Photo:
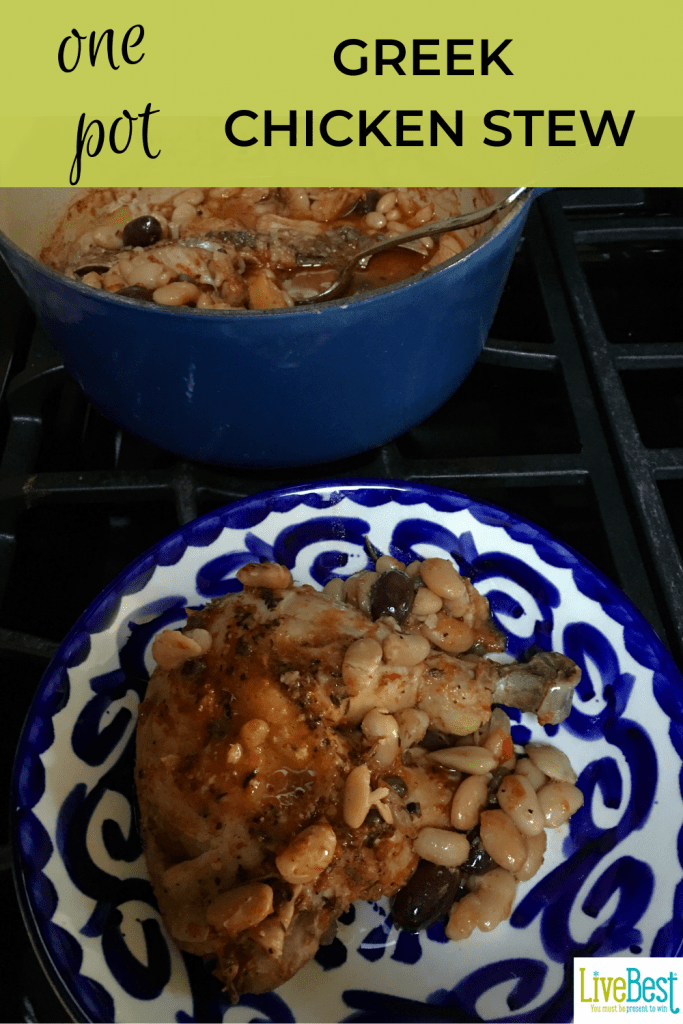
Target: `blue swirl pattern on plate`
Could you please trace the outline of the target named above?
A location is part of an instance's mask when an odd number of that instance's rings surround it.
[[[20,739],[13,780],[13,838],[22,907],[46,970],[75,1020],[95,1021],[303,1021],[569,1021],[572,1017],[572,960],[577,955],[673,956],[683,946],[683,831],[680,827],[683,747],[683,680],[655,634],[621,592],[580,556],[531,523],[457,493],[402,482],[346,481],[288,488],[241,501],[192,522],[146,552],[113,581],[72,628],[44,676]],[[478,933],[467,942],[467,955],[447,941],[440,922],[419,936],[395,931],[387,905],[359,904],[342,917],[338,936],[306,969],[275,993],[243,998],[237,1008],[229,1006],[219,984],[198,959],[180,954],[165,935],[145,869],[137,827],[133,778],[135,717],[152,665],[149,647],[157,630],[184,621],[183,609],[240,588],[234,573],[249,560],[272,559],[288,564],[297,582],[318,585],[369,566],[363,537],[404,562],[433,555],[450,556],[487,596],[515,657],[532,645],[562,651],[582,666],[583,676],[570,717],[560,728],[541,729],[534,719],[513,712],[515,741],[551,734],[570,756],[586,799],[583,808],[551,838],[543,870],[520,889],[511,920],[486,936]]]

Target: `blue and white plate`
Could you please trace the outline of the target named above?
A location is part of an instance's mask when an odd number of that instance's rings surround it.
[[[19,745],[13,784],[14,839],[19,886],[25,915],[46,971],[75,1019],[91,1021],[547,1021],[571,1021],[573,956],[674,956],[683,944],[683,806],[680,787],[683,750],[683,680],[656,635],[622,593],[590,564],[541,529],[495,507],[437,488],[396,482],[346,481],[295,487],[258,495],[198,519],[157,544],[122,573],[84,613],[67,637],[41,683]],[[387,904],[357,904],[342,920],[337,939],[278,992],[249,998],[232,1008],[201,960],[181,954],[165,935],[146,873],[135,816],[133,763],[136,710],[151,668],[150,644],[157,630],[184,622],[183,609],[239,588],[234,572],[247,562],[265,558],[287,564],[297,582],[318,585],[368,566],[363,537],[407,563],[417,557],[449,555],[488,597],[497,621],[509,636],[509,652],[516,657],[533,644],[570,655],[584,670],[571,715],[561,727],[540,728],[533,716],[515,714],[514,735],[518,743],[548,735],[572,758],[586,802],[567,826],[550,833],[545,865],[534,879],[521,885],[510,922],[458,944],[446,942],[441,923],[418,936],[394,930]]]

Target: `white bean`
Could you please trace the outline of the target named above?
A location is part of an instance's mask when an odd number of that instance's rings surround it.
[[[187,305],[195,301],[199,296],[200,292],[197,286],[191,282],[181,281],[177,281],[171,283],[165,284],[154,290],[153,295],[154,302],[165,305],[174,306],[180,306]]]
[[[375,744],[370,754],[371,760],[382,767],[386,767],[393,763],[399,751],[399,731],[396,719],[385,711],[376,708],[369,711],[365,716],[361,724],[361,730],[366,739]]]
[[[431,620],[426,620],[420,627],[420,633],[434,645],[445,652],[453,654],[465,653],[474,643],[475,636],[471,628],[461,620],[442,613],[436,615],[433,625],[429,624]]]
[[[537,792],[548,780],[548,777],[535,766],[529,757],[519,757],[515,770],[516,774],[526,777]]]
[[[389,555],[382,555],[376,560],[375,569],[378,575],[383,573],[391,569],[405,570],[405,565],[401,562]]]
[[[407,634],[393,633],[385,639],[382,646],[385,663],[407,667],[413,667],[423,662],[430,654],[431,646],[427,638],[418,634]]]
[[[112,250],[120,249],[123,245],[120,229],[112,225],[106,225],[98,228],[94,231],[93,238],[95,244],[107,249]]]
[[[381,196],[376,205],[376,209],[379,213],[384,214],[388,213],[397,203],[397,193],[392,191],[386,193]]]
[[[500,730],[509,735],[511,734],[511,722],[509,717],[505,711],[499,707],[495,707],[492,711],[489,721],[489,733]]]
[[[210,198],[231,198],[239,194],[243,191],[241,187],[218,187],[210,189],[209,194]]]
[[[510,916],[516,890],[516,881],[510,873],[499,867],[480,876],[473,877],[472,882],[474,889],[454,905],[446,929],[446,936],[454,942],[470,936],[475,927],[484,932],[491,931]]]
[[[149,290],[154,291],[170,282],[174,276],[174,271],[167,267],[149,258],[143,254],[139,254],[129,260],[121,259],[117,265],[119,272],[127,285],[144,287]]]
[[[248,277],[246,281],[248,292],[248,306],[252,309],[259,309],[280,308],[293,305],[293,300],[277,283],[273,272],[267,268],[265,268]]]
[[[346,579],[344,589],[345,600],[350,603],[355,605],[363,612],[368,615],[370,614],[370,593],[373,586],[378,577],[376,572],[367,570],[363,570]]]
[[[169,670],[175,669],[188,660],[198,657],[202,652],[202,648],[193,638],[175,630],[164,630],[155,637],[152,646],[152,654],[154,659],[161,668]]]
[[[174,197],[172,206],[177,207],[183,203],[186,203],[195,206],[199,205],[202,201],[204,197],[204,190],[200,188],[189,188]]]
[[[526,747],[526,752],[536,768],[552,779],[568,783],[576,783],[577,777],[566,754],[557,748],[547,744],[535,743],[529,743]]]
[[[418,227],[425,223],[429,222],[433,218],[434,212],[434,206],[432,202],[417,211],[411,218],[411,226]]]
[[[583,805],[584,799],[583,793],[575,786],[568,782],[560,781],[551,781],[538,790],[538,798],[541,810],[545,818],[545,827],[550,828],[555,828],[562,825]]]
[[[515,874],[518,881],[527,881],[537,873],[543,862],[547,844],[547,832],[543,830],[536,835],[527,837],[527,859],[524,864]]]
[[[398,741],[399,734],[396,719],[384,709],[376,708],[372,708],[364,717],[361,723],[361,730],[366,739],[372,742],[378,739],[393,735]]]
[[[185,202],[181,202],[174,209],[171,216],[171,224],[181,224],[195,216],[196,212],[194,206]]]
[[[470,609],[470,601],[468,592],[466,591],[455,598],[444,600],[444,610],[449,614],[456,618],[464,618]],[[466,623],[470,626],[470,621]]]
[[[466,861],[469,855],[470,846],[466,837],[461,833],[438,828],[426,827],[419,832],[413,843],[413,850],[422,858],[436,864],[452,868],[457,867]]]
[[[470,775],[463,780],[456,791],[452,802],[450,816],[451,823],[456,830],[467,832],[478,823],[480,812],[487,802],[488,786],[486,778],[482,775]]]
[[[395,713],[395,718],[398,723],[401,747],[405,750],[419,743],[425,737],[429,724],[429,717],[427,713],[418,709],[413,708],[399,711]]]
[[[487,852],[498,865],[513,873],[521,869],[527,858],[527,846],[525,838],[519,831],[512,820],[502,809],[484,810],[480,817],[480,835],[482,844]]]
[[[212,647],[212,634],[207,630],[202,628],[188,629],[184,635],[192,639],[199,645],[202,654],[204,654]]]
[[[440,247],[443,251],[445,255],[441,258],[446,258],[448,254],[454,254],[459,252],[465,247],[459,235],[455,232],[449,232],[441,236],[440,243]]]
[[[381,644],[373,638],[367,637],[352,642],[345,652],[342,664],[342,677],[345,684],[351,689],[354,694],[370,685],[377,669],[382,661],[383,652]]]
[[[333,828],[328,823],[316,823],[305,829],[291,841],[284,851],[275,858],[276,867],[284,879],[292,884],[306,884],[315,880],[330,863],[334,857],[337,839]]]
[[[246,587],[273,589],[286,589],[292,582],[291,573],[286,566],[271,562],[251,563],[239,569],[236,574],[238,580]]]
[[[427,586],[417,588],[411,610],[413,615],[420,617],[425,617],[438,612],[442,609],[443,602],[442,598],[429,589]]]
[[[263,719],[255,718],[245,722],[240,731],[240,739],[245,747],[252,750],[256,750],[265,740],[269,734],[270,730],[269,723]]]
[[[365,224],[369,229],[376,230],[382,230],[386,225],[386,220],[385,216],[375,211],[373,211],[364,216]]]
[[[480,897],[481,912],[481,919],[478,927],[483,931],[490,931],[510,916],[516,891],[516,881],[510,873],[502,869],[494,869],[475,879],[476,893]]]
[[[346,823],[351,828],[360,828],[364,821],[371,807],[375,806],[386,822],[391,823],[393,819],[390,808],[383,804],[384,799],[389,793],[389,789],[383,786],[372,792],[370,771],[367,765],[359,765],[351,771],[347,777],[345,785],[343,807],[343,816]]]
[[[351,828],[359,828],[363,823],[370,807],[370,772],[367,765],[359,765],[350,772],[346,780],[344,793],[343,814],[346,824]]]
[[[94,288],[101,289],[102,287],[102,281],[99,274],[91,271],[82,276],[81,279],[82,283],[86,284]]]
[[[529,780],[515,774],[510,774],[503,779],[497,791],[497,798],[500,806],[510,817],[520,832],[526,836],[533,836],[543,831],[545,824],[545,818],[540,806],[538,797]]]
[[[273,889],[264,882],[252,882],[221,894],[208,906],[206,914],[208,923],[219,931],[225,931],[231,939],[241,932],[260,923],[273,911]]]
[[[445,599],[456,599],[467,592],[462,578],[451,562],[446,559],[436,557],[427,559],[420,564],[419,573],[426,586],[439,596]]]
[[[500,708],[494,708],[488,724],[488,733],[481,744],[495,756],[498,761],[505,760],[504,753],[507,744],[507,753],[511,753],[513,749],[510,738],[511,734],[510,720],[506,713]]]
[[[469,938],[478,924],[479,918],[479,902],[474,894],[467,894],[453,905],[445,930],[447,937],[452,941],[459,941]]]
[[[243,754],[243,749],[240,743],[233,743],[228,748],[226,755],[226,762],[230,765],[238,763]]]
[[[429,756],[429,760],[436,764],[452,769],[458,770],[470,775],[484,775],[492,771],[497,766],[497,760],[491,753],[484,748],[476,746],[455,746],[432,752]]]
[[[273,915],[250,930],[249,937],[257,943],[274,959],[279,959],[282,955],[286,933],[286,926],[280,918]],[[293,898],[290,903],[294,902]]]
[[[343,599],[344,587],[344,581],[339,577],[335,577],[328,581],[323,588],[322,593],[332,601],[337,602],[341,602]]]

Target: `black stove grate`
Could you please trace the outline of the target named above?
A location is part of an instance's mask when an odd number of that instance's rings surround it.
[[[294,470],[241,471],[182,461],[120,430],[94,410],[64,370],[2,263],[0,271],[0,652],[6,698],[2,727],[2,785],[8,789],[13,751],[26,712],[46,664],[66,631],[111,578],[152,543],[200,514],[250,494],[294,482],[363,477],[424,481],[492,501],[536,522],[589,558],[629,595],[683,666],[683,299],[683,190],[564,190],[544,196],[532,210],[484,354],[459,392],[426,422],[379,449],[337,463]],[[8,917],[2,936],[4,1007],[8,1020],[68,1020],[41,973],[21,921],[10,878],[9,835],[0,832],[0,892]]]

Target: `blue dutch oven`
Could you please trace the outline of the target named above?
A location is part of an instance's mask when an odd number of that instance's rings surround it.
[[[208,311],[143,304],[95,289],[53,271],[34,258],[48,222],[71,197],[72,189],[0,189],[0,251],[73,377],[100,411],[124,428],[179,456],[218,464],[247,467],[291,467],[335,460],[368,450],[400,434],[428,417],[456,391],[473,367],[487,337],[534,193],[511,213],[489,235],[455,258],[412,280],[366,294],[307,307],[258,311]]]

